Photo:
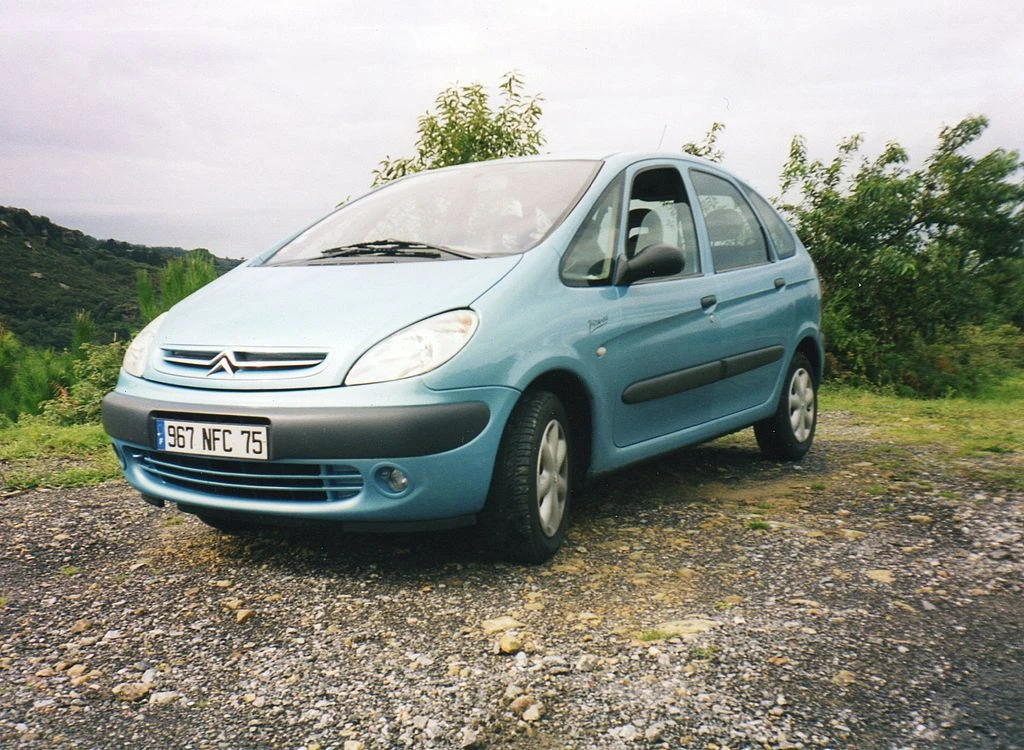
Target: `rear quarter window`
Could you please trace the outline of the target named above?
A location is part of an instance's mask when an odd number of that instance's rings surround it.
[[[773,207],[755,191],[744,185],[747,194],[758,216],[764,225],[776,250],[777,256],[781,259],[792,257],[796,252],[796,241],[792,232]]]

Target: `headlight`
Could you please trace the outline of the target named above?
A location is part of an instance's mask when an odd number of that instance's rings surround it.
[[[466,345],[478,327],[478,315],[471,310],[464,309],[447,312],[419,322],[390,336],[369,349],[352,367],[345,380],[346,386],[398,380],[426,373],[447,362]]]
[[[132,341],[125,354],[122,366],[126,372],[136,377],[143,377],[151,346],[156,333],[166,314],[162,313],[147,325]]]

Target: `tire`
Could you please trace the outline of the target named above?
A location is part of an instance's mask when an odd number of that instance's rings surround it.
[[[560,548],[568,525],[572,485],[572,444],[565,409],[555,395],[544,391],[528,391],[512,411],[500,445],[488,498],[480,518],[484,539],[490,553],[517,562],[535,564],[549,560]]]
[[[788,369],[783,389],[774,415],[754,425],[755,436],[762,453],[769,458],[793,461],[801,459],[810,449],[814,439],[817,417],[817,389],[812,367],[807,357],[801,353],[796,353],[793,358]]]

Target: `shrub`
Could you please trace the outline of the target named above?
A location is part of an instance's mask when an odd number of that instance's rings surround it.
[[[116,341],[107,345],[81,344],[79,358],[74,361],[72,368],[73,377],[70,386],[61,386],[54,397],[42,405],[43,419],[61,425],[83,424],[99,421],[101,413],[101,402],[104,395],[115,387],[126,347],[124,342]]]

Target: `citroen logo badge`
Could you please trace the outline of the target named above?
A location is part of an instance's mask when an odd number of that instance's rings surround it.
[[[210,368],[205,375],[208,377],[221,373],[232,376],[240,369],[239,365],[234,359],[231,352],[223,351],[218,354],[210,363]]]

